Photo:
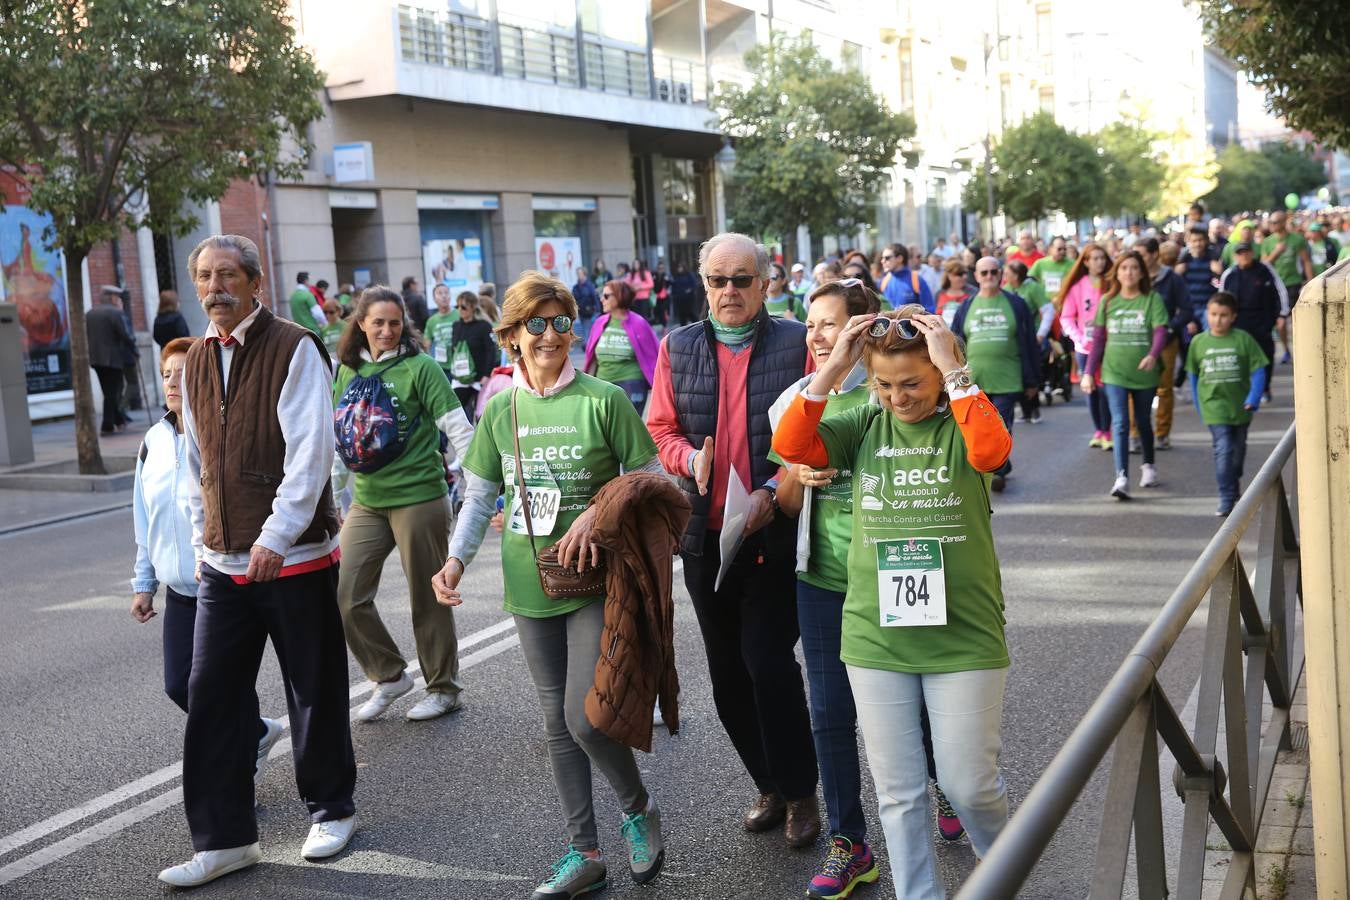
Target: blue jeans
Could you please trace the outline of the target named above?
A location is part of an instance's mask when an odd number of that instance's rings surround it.
[[[1024,398],[1024,394],[1018,393],[989,394],[989,399],[994,405],[1010,434],[1013,429],[1014,415],[1018,401]],[[994,474],[1007,476],[1012,469],[1010,457]]]
[[[942,900],[945,896],[934,852],[919,708],[926,702],[931,724],[938,780],[968,833],[976,856],[984,857],[1009,817],[1006,788],[997,764],[1001,745],[1001,721],[1007,668],[921,675],[846,665],[877,796],[896,896],[908,900]]]
[[[1142,449],[1143,463],[1154,464],[1154,440],[1151,405],[1157,392],[1155,387],[1133,389],[1107,383],[1097,393],[1105,392],[1110,411],[1112,436],[1114,444],[1113,455],[1116,472],[1128,471],[1130,416],[1127,404],[1132,403]]]
[[[857,750],[857,715],[847,672],[840,658],[842,611],[845,595],[798,580],[797,585],[797,611],[810,691],[809,696],[813,740],[819,764],[830,832],[844,835],[856,843],[865,839],[866,823],[862,809],[860,763]]]
[[[1087,395],[1087,402],[1094,427],[1094,431],[1105,432],[1111,431],[1112,421],[1112,414],[1103,391],[1099,388]],[[1079,373],[1085,372],[1088,357],[1085,353],[1075,353]]]
[[[1230,512],[1240,495],[1240,483],[1245,461],[1248,424],[1236,425],[1208,425],[1212,438],[1213,454],[1219,494],[1219,511]]]

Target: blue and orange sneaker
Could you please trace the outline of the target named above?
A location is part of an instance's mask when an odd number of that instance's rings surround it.
[[[864,842],[855,843],[843,835],[836,834],[831,836],[830,849],[818,872],[812,879],[805,895],[812,900],[841,900],[848,897],[859,883],[874,883],[879,875],[870,846]]]
[[[952,842],[960,840],[965,834],[965,830],[948,799],[939,786],[934,784],[936,804],[936,817],[939,832],[943,839]]]

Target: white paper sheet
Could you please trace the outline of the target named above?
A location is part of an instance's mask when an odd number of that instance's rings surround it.
[[[749,495],[734,465],[730,469],[730,474],[724,508],[723,523],[720,535],[719,546],[721,559],[718,573],[713,590],[718,590],[740,547],[744,537],[746,522],[750,512]]]

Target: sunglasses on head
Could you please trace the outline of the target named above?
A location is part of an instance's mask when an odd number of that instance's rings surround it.
[[[732,276],[716,275],[710,275],[705,278],[710,287],[717,289],[721,289],[726,287],[728,282],[738,289],[747,289],[752,285],[756,277],[755,275],[736,275]]]
[[[895,319],[887,317],[880,317],[872,321],[868,329],[868,334],[875,339],[884,338],[893,326],[903,339],[912,339],[918,337],[920,333],[909,318],[901,318]]]
[[[571,317],[566,315],[557,315],[550,318],[539,316],[534,316],[527,319],[524,324],[527,331],[532,335],[538,336],[543,334],[550,323],[557,334],[565,334],[571,331],[573,321]]]

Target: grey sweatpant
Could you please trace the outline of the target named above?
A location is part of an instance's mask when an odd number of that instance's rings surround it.
[[[604,620],[604,602],[597,601],[570,613],[547,618],[515,617],[520,645],[540,699],[553,775],[573,848],[583,852],[599,848],[593,807],[591,764],[596,766],[613,787],[624,810],[633,811],[645,806],[647,796],[631,749],[595,729],[585,717],[584,700],[592,685]]]

